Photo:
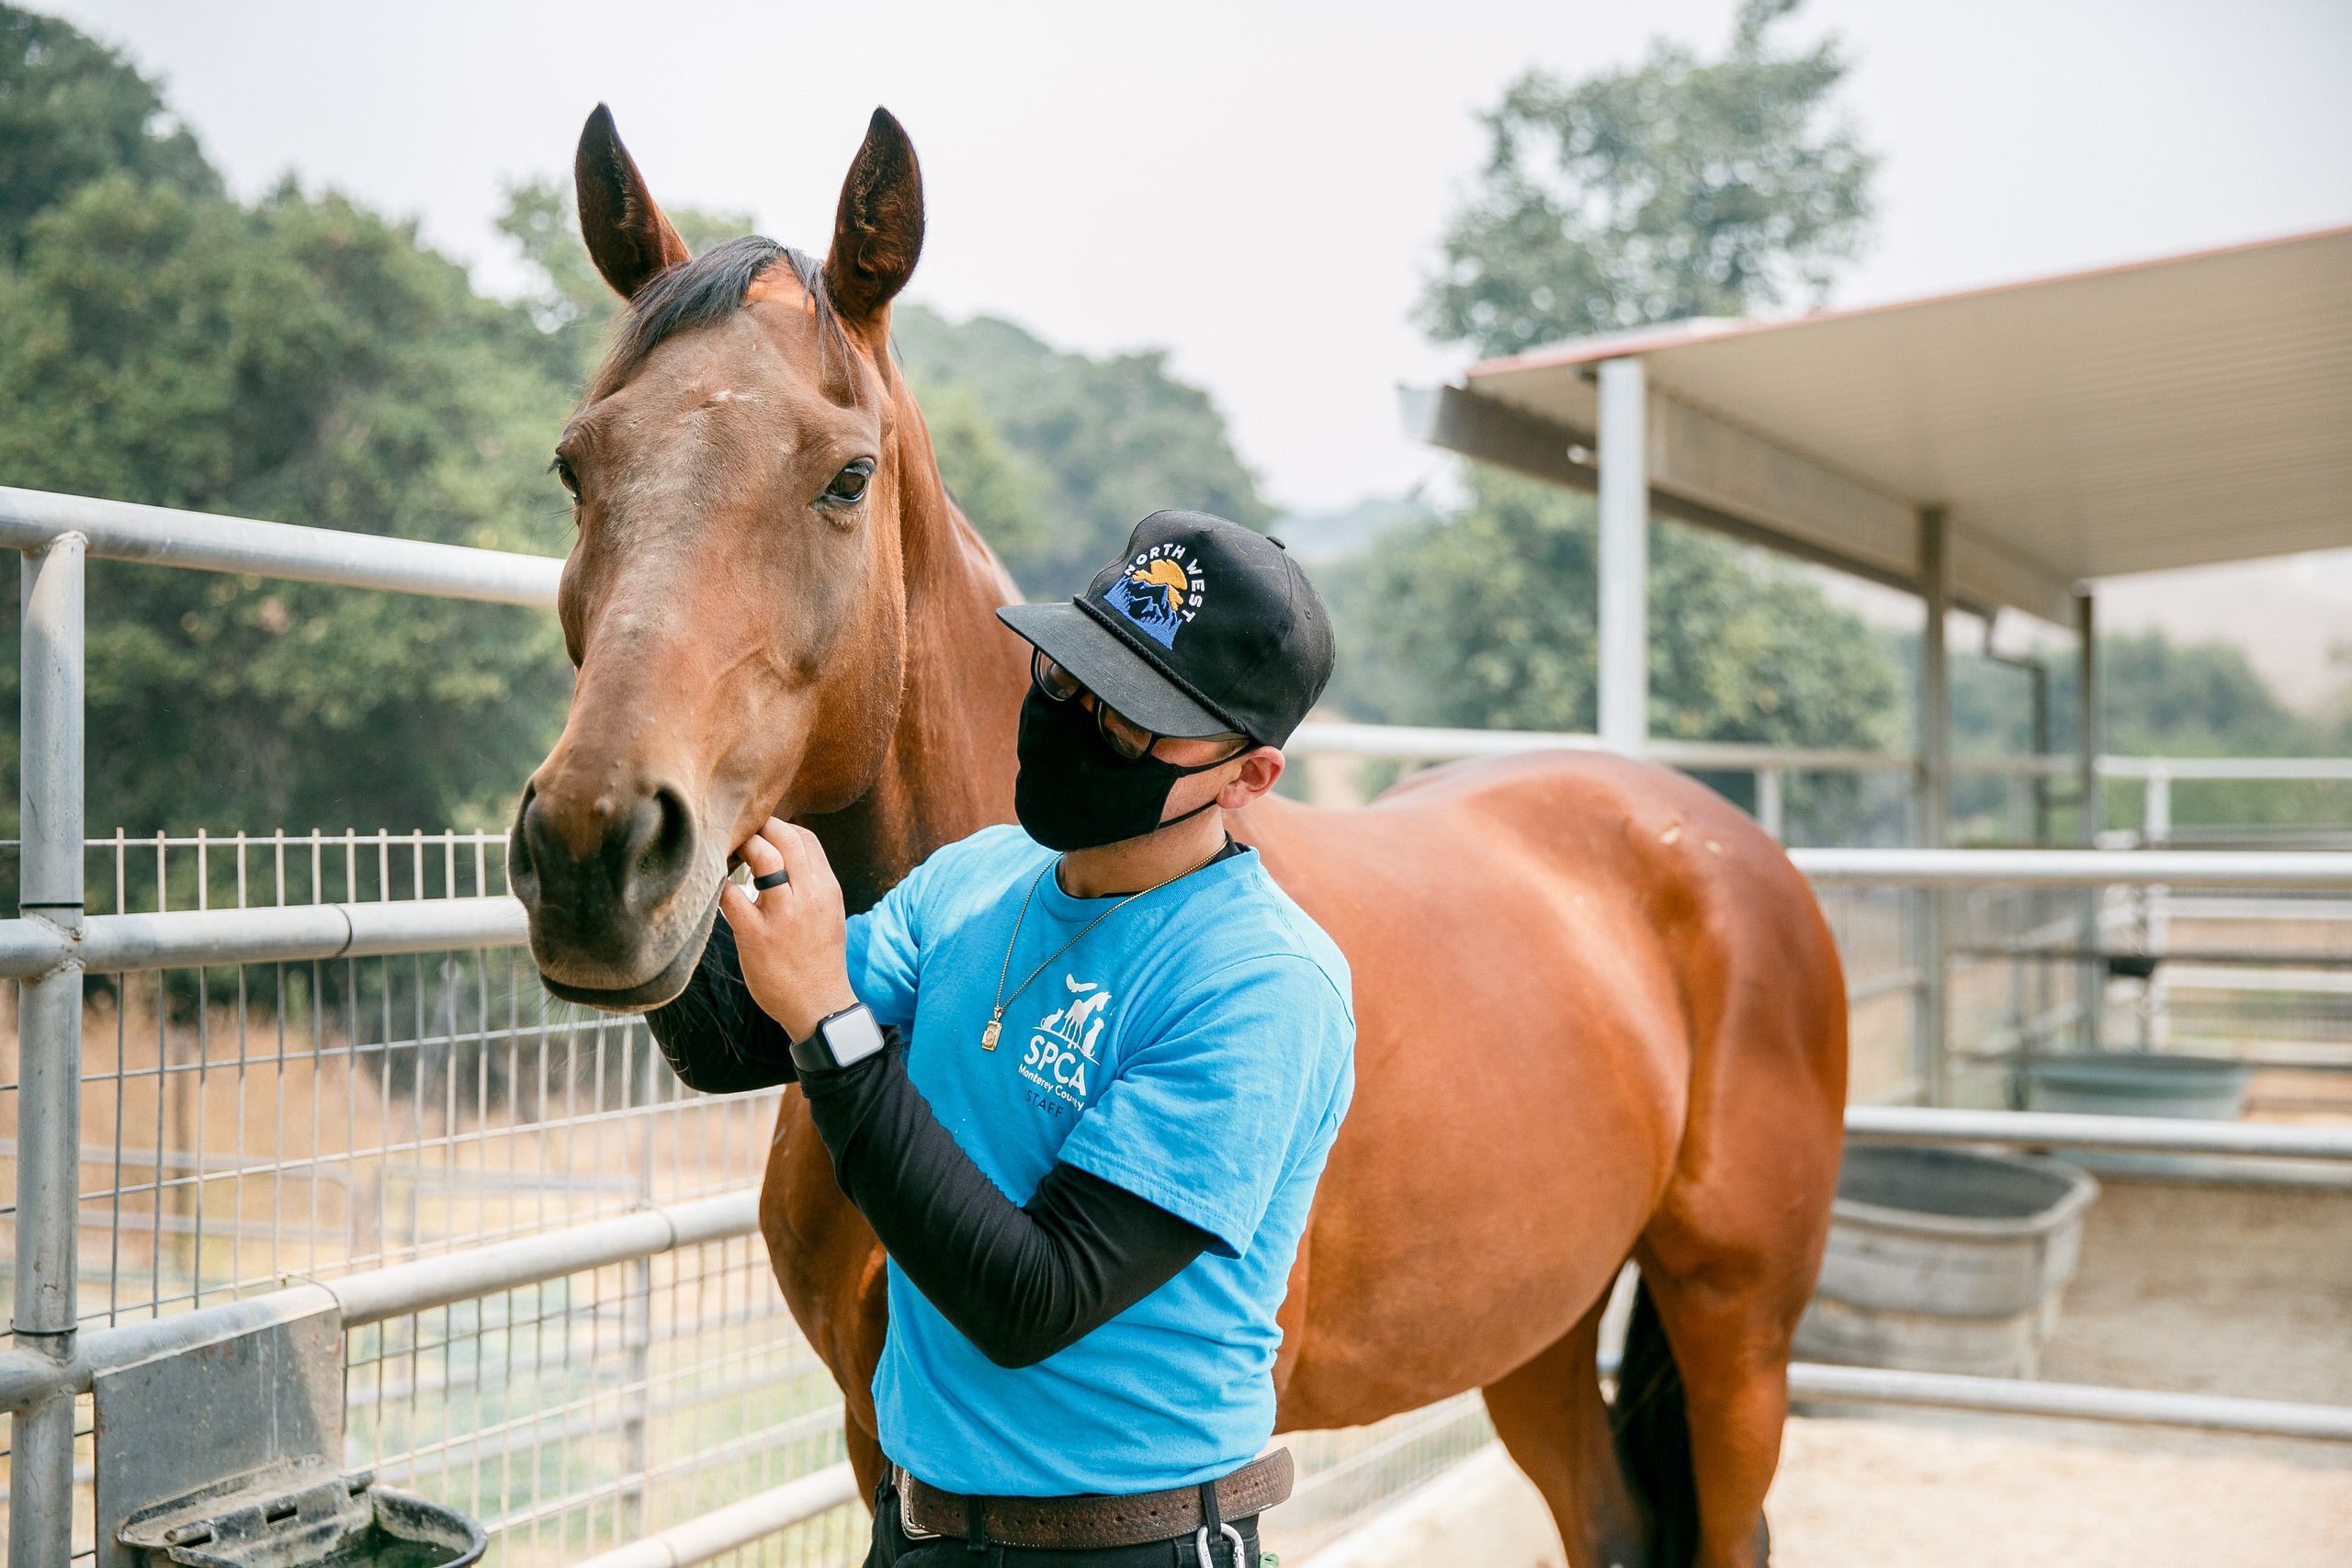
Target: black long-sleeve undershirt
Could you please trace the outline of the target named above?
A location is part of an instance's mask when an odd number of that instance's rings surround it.
[[[1012,1369],[1036,1363],[1069,1346],[1165,1283],[1212,1243],[1209,1234],[1130,1192],[1065,1162],[1051,1168],[1027,1204],[1017,1207],[984,1175],[942,1124],[906,1071],[905,1048],[891,1030],[886,1050],[842,1069],[805,1075],[801,1083],[843,1190],[873,1225],[890,1256],[922,1293],[992,1361]]]
[[[1055,1164],[1026,1205],[1015,1206],[976,1165],[934,1114],[906,1070],[905,1048],[892,1030],[887,1050],[842,1069],[808,1076],[801,1083],[843,1191],[871,1223],[889,1255],[925,1298],[994,1363],[1008,1367],[1030,1366],[1069,1346],[1165,1283],[1212,1243],[1210,1234],[1131,1192],[1068,1164]],[[731,930],[718,924],[684,994],[648,1017],[653,1034],[683,1082],[707,1092],[727,1094],[795,1080],[786,1032],[755,1003],[743,981]]]

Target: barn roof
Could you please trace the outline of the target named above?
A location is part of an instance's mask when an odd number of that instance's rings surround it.
[[[2007,606],[2064,622],[2076,584],[2119,575],[2352,545],[2352,226],[1905,302],[1769,321],[1703,321],[1559,344],[1471,366],[1453,387],[1408,395],[1408,422],[1435,445],[1586,489],[1595,478],[1596,365],[1638,355],[1649,393],[1646,441],[1653,507],[1903,587],[1920,587],[1920,512],[1942,511],[1957,603],[1986,612]]]

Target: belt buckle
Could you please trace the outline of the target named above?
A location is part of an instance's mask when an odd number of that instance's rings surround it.
[[[901,1533],[910,1540],[924,1540],[940,1539],[939,1533],[922,1529],[914,1521],[908,1482],[910,1478],[903,1467],[896,1467],[898,1482],[897,1489]]]

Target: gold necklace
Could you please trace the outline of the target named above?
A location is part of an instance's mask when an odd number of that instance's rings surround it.
[[[985,1051],[994,1051],[1000,1039],[1001,1016],[1035,979],[1094,927],[1133,901],[1204,868],[1225,852],[1224,844],[1202,862],[1155,885],[1131,894],[1096,916],[1035,966],[1008,997],[1002,990],[1028,907],[1046,874],[1060,864],[1060,856],[1042,866],[1025,893],[1001,968],[990,1019],[980,1034],[980,1046]]]

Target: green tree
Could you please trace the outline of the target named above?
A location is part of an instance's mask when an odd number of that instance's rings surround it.
[[[1596,331],[1769,307],[1797,287],[1819,290],[1830,264],[1860,243],[1872,162],[1846,130],[1824,126],[1845,67],[1833,40],[1793,57],[1774,52],[1766,35],[1792,0],[1748,0],[1725,58],[1709,63],[1662,41],[1638,67],[1569,83],[1535,72],[1519,79],[1486,119],[1493,144],[1478,186],[1450,222],[1422,312],[1433,333],[1493,354]],[[1595,725],[1597,571],[1594,510],[1589,499],[1496,472],[1473,471],[1470,505],[1460,516],[1386,537],[1337,589],[1345,673],[1334,695],[1351,708],[1392,720],[1589,730]],[[1870,749],[1894,741],[1897,668],[1882,642],[1797,571],[1718,536],[1662,521],[1650,527],[1650,732],[1663,737]],[[1830,816],[1859,809],[1853,782],[1792,781],[1792,816],[1831,832]],[[1753,784],[1735,774],[1713,782],[1746,802]]]
[[[396,228],[340,200],[282,189],[251,210],[114,175],[88,185],[31,223],[24,261],[0,275],[0,376],[20,394],[0,434],[0,470],[25,486],[361,531],[546,553],[565,547],[569,520],[542,470],[547,442],[569,403],[537,329],[521,311],[476,298],[460,270]],[[97,561],[90,570],[88,656],[90,821],[134,829],[492,821],[560,722],[569,679],[551,617],[534,613]]]
[[[19,258],[31,218],[88,182],[118,171],[198,197],[218,196],[220,183],[188,131],[172,119],[154,84],[142,77],[119,54],[60,19],[0,6],[0,260]]]
[[[1477,190],[1449,222],[1442,244],[1442,265],[1424,293],[1421,317],[1436,338],[1471,343],[1488,355],[1509,354],[1537,344],[1699,316],[1737,315],[1825,293],[1837,265],[1857,253],[1871,213],[1869,187],[1875,163],[1851,129],[1832,118],[1832,98],[1849,68],[1833,38],[1800,53],[1775,52],[1767,33],[1799,0],[1745,0],[1726,55],[1711,62],[1662,39],[1638,67],[1569,82],[1538,70],[1521,75],[1484,118],[1490,147]]]
[[[535,286],[523,300],[582,387],[605,349],[607,331],[622,302],[595,269],[580,235],[574,198],[568,184],[541,177],[509,185],[498,226],[516,245],[525,262],[538,273]],[[751,231],[753,220],[748,212],[681,208],[664,210],[693,254]]]
[[[1354,641],[1332,695],[1346,710],[1385,721],[1590,732],[1597,721],[1597,516],[1589,498],[1505,473],[1474,470],[1472,504],[1453,520],[1389,536],[1331,582],[1335,617]],[[1879,641],[1799,571],[1719,536],[1662,522],[1651,526],[1649,683],[1652,734],[1679,739],[1746,741],[1792,747],[1873,749],[1895,743],[1896,666]],[[1852,810],[1860,795],[1850,780],[1793,780],[1789,800],[1794,819],[1823,824]],[[1743,774],[1710,779],[1744,804],[1751,804],[1752,780]]]
[[[0,473],[15,485],[478,546],[559,552],[569,539],[567,511],[543,464],[571,397],[562,350],[524,309],[478,298],[461,268],[422,245],[412,229],[288,184],[251,208],[228,200],[186,132],[155,130],[162,101],[129,64],[59,22],[3,10],[9,147],[41,148],[41,180],[6,178],[8,244],[0,254],[0,379],[12,397],[0,430]],[[88,626],[88,818],[98,830],[492,824],[560,722],[570,681],[552,618],[540,614],[99,561],[90,567]],[[13,752],[14,696],[0,704]]]
[[[1197,507],[1262,530],[1273,515],[1232,446],[1222,416],[1208,394],[1170,376],[1162,352],[1144,351],[1099,359],[1055,349],[1012,322],[983,316],[957,323],[921,305],[908,303],[895,311],[896,348],[938,434],[943,407],[951,421],[988,420],[1016,470],[1012,476],[964,466],[965,451],[953,441],[940,440],[942,474],[1031,597],[1055,597],[1075,592],[1119,549],[1136,520],[1165,506]],[[1026,491],[1035,499],[1020,513],[992,510],[990,494]]]

